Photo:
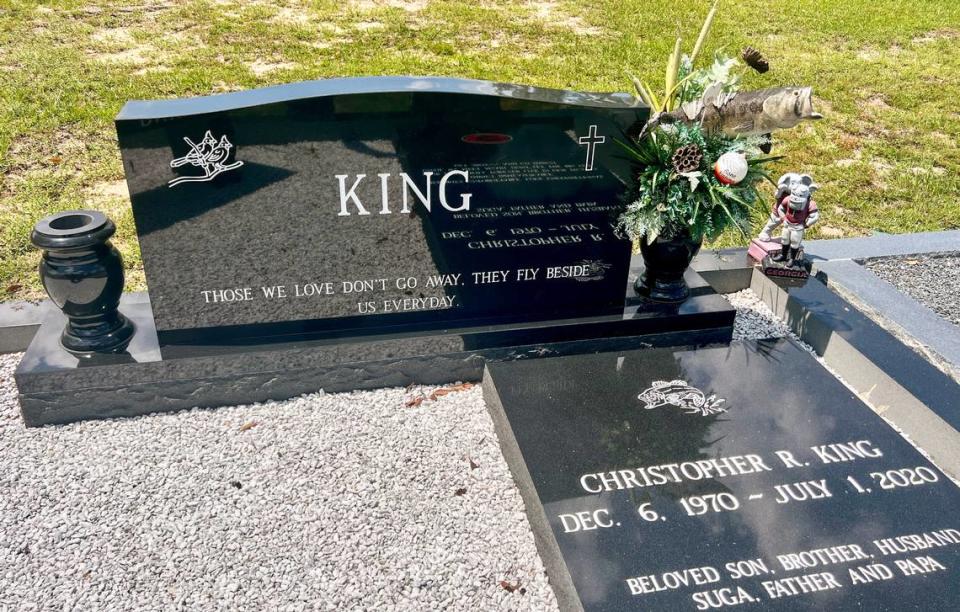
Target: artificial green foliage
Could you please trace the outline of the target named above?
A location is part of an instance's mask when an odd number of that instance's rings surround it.
[[[682,84],[680,94],[680,104],[700,99],[705,92],[712,87],[716,87],[721,93],[731,93],[738,90],[742,74],[734,70],[740,65],[737,60],[726,55],[721,51],[717,51],[714,56],[714,63],[708,67],[694,70],[692,62],[689,56],[683,56],[680,67],[680,76]]]
[[[666,239],[688,235],[695,240],[715,240],[726,228],[737,227],[745,236],[750,227],[751,211],[761,199],[756,183],[764,179],[773,181],[763,166],[779,157],[763,157],[760,147],[766,140],[762,137],[730,137],[717,133],[708,133],[698,124],[675,123],[660,126],[636,143],[620,143],[634,162],[637,174],[631,202],[619,218],[619,230],[634,240],[644,238],[651,244],[660,236]],[[744,180],[735,185],[725,185],[716,178],[713,169],[717,158],[730,151],[743,153],[747,158],[749,170]],[[675,171],[671,159],[677,148],[695,143],[703,153],[703,159],[698,170],[681,173]]]
[[[768,140],[764,137],[740,137],[708,132],[699,124],[676,122],[675,112],[669,124],[665,112],[691,107],[690,117],[696,116],[697,105],[722,104],[740,90],[740,62],[717,50],[710,65],[697,69],[696,62],[716,15],[719,0],[715,1],[701,29],[693,51],[688,55],[681,55],[681,39],[677,40],[667,64],[664,95],[659,99],[645,83],[631,76],[640,98],[652,108],[653,117],[637,142],[622,143],[635,165],[635,184],[630,202],[619,218],[618,230],[636,241],[645,239],[651,244],[658,238],[689,237],[696,241],[713,241],[729,228],[737,228],[745,237],[750,228],[751,213],[761,200],[757,185],[763,178],[773,182],[763,165],[780,157],[763,157],[760,147]],[[727,185],[715,178],[714,167],[719,157],[728,152],[738,152],[745,156],[749,169],[745,178],[736,185]],[[695,145],[703,155],[697,169],[676,166],[674,155],[679,148]]]

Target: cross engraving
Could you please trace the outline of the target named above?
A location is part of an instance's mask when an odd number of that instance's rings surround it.
[[[597,135],[597,125],[589,125],[588,135],[578,138],[579,145],[587,145],[587,151],[585,163],[585,171],[592,171],[594,166],[595,151],[596,145],[605,143],[606,137]]]

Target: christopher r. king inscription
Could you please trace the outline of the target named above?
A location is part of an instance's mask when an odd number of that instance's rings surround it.
[[[579,478],[580,487],[587,493],[598,494],[603,492],[707,480],[722,481],[727,478],[780,470],[785,481],[752,491],[744,499],[728,491],[679,497],[676,506],[655,507],[654,502],[642,502],[636,509],[639,518],[653,526],[670,519],[670,514],[681,512],[689,518],[742,510],[745,505],[813,503],[840,495],[874,495],[901,488],[937,484],[941,478],[939,471],[924,465],[864,472],[851,462],[883,458],[883,451],[868,439],[811,446],[803,454],[790,450],[775,450],[768,459],[756,454],[736,455],[585,474]],[[865,545],[852,543],[779,554],[772,560],[757,558],[731,561],[718,566],[709,565],[672,570],[665,573],[627,577],[625,582],[632,595],[639,596],[690,587],[690,598],[699,611],[866,584],[873,582],[947,571],[947,567],[933,554],[939,548],[960,546],[960,530],[946,528],[925,533],[878,538]],[[558,515],[564,533],[616,528],[623,525],[606,507]],[[787,471],[822,464],[849,463],[849,474],[837,482],[827,478],[793,481]],[[758,578],[760,592],[741,587],[743,578]],[[798,575],[777,576],[793,572]]]
[[[594,610],[710,610],[714,609],[831,610],[954,610],[960,597],[960,487],[798,347],[786,339],[700,349],[661,349],[489,364],[485,391],[507,459],[520,484],[547,568],[562,608]],[[705,398],[716,410],[690,410]]]

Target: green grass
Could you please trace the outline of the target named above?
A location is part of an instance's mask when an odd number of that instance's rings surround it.
[[[531,3],[512,0],[344,1],[322,0],[299,3],[194,0],[76,1],[37,2],[5,0],[0,13],[0,299],[42,297],[35,270],[39,255],[28,243],[34,221],[51,212],[80,207],[103,209],[119,224],[115,242],[126,259],[129,289],[143,288],[143,275],[112,122],[125,100],[190,96],[323,77],[392,74],[448,75],[595,91],[629,90],[628,70],[649,81],[659,80],[675,34],[683,36],[689,51],[709,4],[707,0],[567,0]],[[732,53],[749,43],[763,51],[774,65],[770,74],[750,76],[748,88],[779,84],[812,84],[825,120],[777,133],[777,151],[788,156],[775,171],[800,170],[812,173],[822,186],[817,198],[825,218],[814,235],[837,237],[882,232],[915,232],[960,227],[960,2],[933,0],[726,0],[716,21],[707,50],[723,45]]]

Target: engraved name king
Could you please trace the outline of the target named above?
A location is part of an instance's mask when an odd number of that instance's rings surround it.
[[[412,194],[428,212],[432,212],[432,184],[434,171],[423,171],[424,184],[422,189],[406,172],[399,173],[402,197],[400,213],[409,214],[411,210]],[[368,215],[372,214],[364,204],[357,192],[367,177],[366,173],[354,175],[350,188],[346,187],[352,176],[345,174],[334,175],[338,182],[340,208],[338,216],[351,216],[350,205],[354,207],[357,215]],[[441,177],[438,184],[438,195],[441,206],[448,211],[453,212],[469,211],[472,193],[461,193],[459,206],[451,205],[448,199],[448,181],[453,177],[461,177],[465,183],[469,182],[468,172],[463,170],[451,170]],[[379,215],[392,214],[389,193],[392,173],[379,173],[380,192]]]

